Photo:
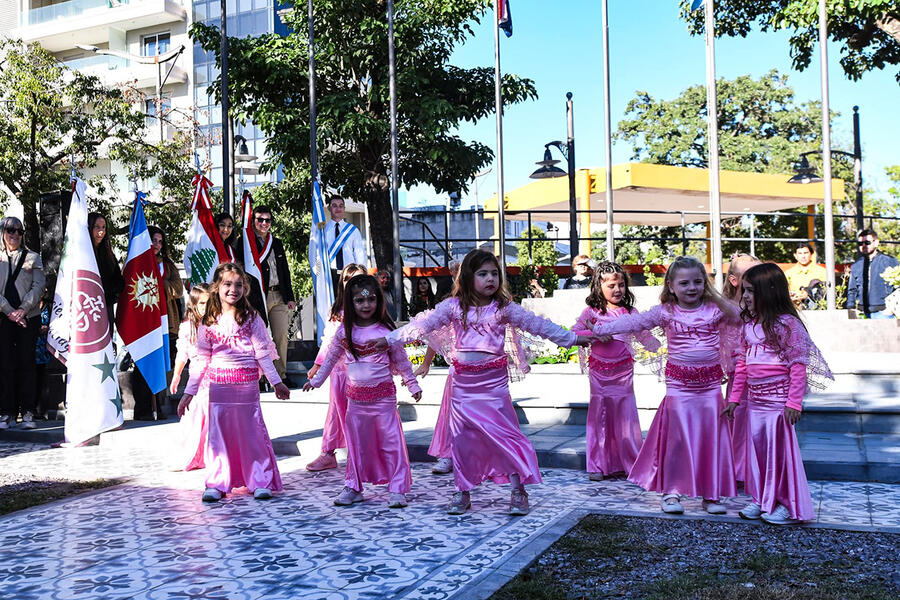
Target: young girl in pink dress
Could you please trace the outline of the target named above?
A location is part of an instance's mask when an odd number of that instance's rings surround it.
[[[401,508],[407,505],[406,495],[411,487],[411,470],[405,441],[397,408],[396,388],[391,374],[398,372],[415,400],[419,400],[422,394],[403,347],[375,351],[367,342],[381,338],[393,330],[394,324],[386,312],[384,298],[377,280],[369,275],[358,275],[347,281],[344,298],[343,326],[337,330],[328,346],[322,367],[304,387],[305,392],[321,386],[339,360],[345,361],[347,378],[346,393],[348,404],[344,425],[348,451],[344,488],[334,500],[335,505],[350,505],[364,500],[363,483],[388,484],[390,508]]]
[[[734,413],[734,417],[731,422],[732,446],[736,480],[742,483],[745,479],[745,469],[744,460],[746,448],[748,425],[746,402],[738,405]],[[724,283],[722,296],[738,308],[741,298],[741,285],[743,273],[749,268],[760,263],[759,259],[749,254],[739,253],[732,256]],[[740,356],[741,322],[726,327],[725,335],[729,338],[724,346],[732,350],[731,354],[726,363],[726,375],[728,380],[725,397],[730,397],[733,386],[736,364]]]
[[[819,350],[812,341],[792,302],[786,277],[777,264],[765,263],[750,268],[744,273],[742,299],[742,352],[737,363],[735,380],[726,413],[729,417],[734,415],[738,404],[746,404],[749,431],[746,446],[745,489],[754,501],[738,513],[746,519],[762,519],[770,524],[784,525],[815,519],[815,514],[794,426],[801,416],[803,396],[810,385],[822,388],[825,381],[833,377]]]
[[[272,383],[278,399],[289,399],[290,392],[280,379],[272,361],[272,355],[277,352],[265,325],[246,298],[249,286],[245,272],[235,263],[223,263],[216,268],[206,312],[197,333],[197,355],[191,362],[190,379],[178,408],[178,416],[183,416],[205,378],[209,387],[209,416],[206,489],[202,500],[209,502],[217,501],[235,488],[246,487],[258,499],[269,499],[273,492],[283,488],[274,453],[262,415],[259,398],[260,371]]]
[[[506,343],[508,334],[514,343],[513,358],[517,366],[527,370],[527,363],[517,329],[548,339],[562,346],[586,345],[590,338],[580,336],[526,310],[511,301],[511,296],[504,283],[498,261],[492,253],[482,250],[474,250],[467,254],[460,268],[455,296],[439,303],[434,310],[420,313],[407,325],[374,342],[373,347],[399,346],[414,339],[424,340],[452,361],[454,372],[450,393],[449,416],[450,442],[456,491],[448,507],[448,514],[462,514],[471,507],[470,490],[490,478],[496,483],[512,483],[509,514],[523,515],[529,512],[528,497],[523,485],[541,482],[536,453],[528,438],[520,431],[508,388],[509,370]]]
[[[208,383],[204,378],[190,408],[181,420],[181,442],[178,449],[177,467],[185,471],[204,468],[204,455],[207,442],[209,402]],[[209,286],[203,283],[192,285],[188,298],[187,314],[179,327],[179,333],[176,345],[177,350],[170,389],[172,396],[177,393],[183,370],[188,361],[196,357],[196,343],[197,331],[203,317],[209,297]]]
[[[645,441],[630,472],[629,480],[648,490],[664,494],[661,505],[663,512],[678,514],[684,512],[678,495],[702,497],[704,508],[711,514],[723,514],[725,510],[720,497],[736,495],[730,431],[722,412],[725,407],[721,386],[723,376],[721,338],[720,332],[727,323],[737,321],[737,310],[716,293],[702,264],[693,257],[678,257],[667,269],[659,305],[644,313],[623,315],[613,321],[593,326],[593,331],[600,337],[662,327],[667,337],[668,357],[665,368],[666,394],[656,413]]]
[[[618,334],[609,342],[596,341],[591,344],[589,356],[582,357],[582,370],[589,373],[590,397],[586,429],[587,469],[591,481],[602,481],[604,475],[630,471],[642,444],[642,438],[633,385],[634,364],[632,337],[636,338],[648,351],[656,352],[661,343],[646,330],[635,334]],[[588,306],[579,317],[573,328],[576,334],[592,335],[592,326],[614,321],[624,315],[639,313],[634,307],[634,296],[629,289],[628,275],[621,266],[613,262],[605,261],[599,264],[592,277],[591,291],[586,300]]]
[[[333,368],[330,378],[330,392],[329,405],[323,429],[321,454],[306,466],[307,470],[313,472],[336,468],[338,464],[335,455],[335,449],[346,447],[344,432],[344,421],[347,410],[346,387],[346,366],[341,359]],[[307,373],[308,378],[314,377],[323,363],[328,345],[337,330],[341,327],[343,311],[344,287],[349,279],[366,272],[363,266],[353,263],[345,266],[341,272],[340,283],[336,290],[335,301],[331,308],[329,320],[326,324],[321,345],[313,366]]]
[[[447,377],[437,419],[434,429],[432,441],[426,453],[438,459],[432,469],[432,474],[447,474],[453,471],[452,457],[450,447],[449,414],[450,397],[453,375],[453,368],[451,364]],[[426,351],[422,364],[413,372],[418,377],[423,377],[428,374],[431,365],[436,355],[436,351],[429,346]]]

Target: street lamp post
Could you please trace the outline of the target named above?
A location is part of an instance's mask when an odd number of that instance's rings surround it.
[[[478,179],[490,173],[491,169],[489,168],[474,174],[473,179],[474,207],[475,211],[475,249],[478,249],[480,242],[480,208],[478,194]]]
[[[233,136],[235,144],[239,144],[237,151],[233,154],[234,166],[240,170],[239,185],[239,196],[242,200],[244,188],[244,174],[255,175],[259,174],[259,167],[253,163],[258,157],[250,153],[247,144],[246,138],[240,135]]]
[[[578,251],[577,210],[577,204],[575,180],[575,149],[572,92],[567,93],[567,142],[565,147],[560,140],[546,143],[543,160],[536,162],[540,167],[531,174],[530,178],[537,179],[556,178],[568,175],[569,191],[570,245],[570,262],[574,263],[574,258]],[[555,166],[559,161],[553,159],[549,149],[551,146],[556,147],[567,161],[567,172]],[[588,189],[586,193],[591,193]]]
[[[224,212],[231,214],[234,206],[234,176],[230,154],[232,144],[230,115],[228,67],[227,12],[227,0],[220,0],[220,21],[221,33],[220,48],[221,100],[221,123],[223,159],[222,163],[223,173],[223,206]]]

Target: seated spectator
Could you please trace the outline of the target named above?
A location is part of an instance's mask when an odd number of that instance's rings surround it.
[[[435,295],[431,286],[431,282],[429,277],[418,277],[415,283],[413,294],[409,304],[409,312],[410,316],[414,316],[426,310],[432,310],[435,306]]]
[[[389,316],[396,322],[399,318],[399,312],[397,308],[398,304],[395,299],[394,294],[392,273],[387,270],[379,270],[376,276],[384,296],[385,308]]]
[[[827,273],[824,267],[813,262],[814,254],[812,246],[806,242],[797,244],[794,255],[796,264],[785,271],[792,301],[798,309],[809,308],[815,308],[817,300],[821,298],[827,277]]]
[[[590,286],[593,273],[590,257],[582,254],[575,257],[573,261],[573,275],[566,280],[563,289],[577,289],[586,288]]]

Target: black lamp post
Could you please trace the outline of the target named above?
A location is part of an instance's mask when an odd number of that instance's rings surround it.
[[[858,106],[853,106],[853,125],[854,149],[852,153],[832,149],[830,153],[846,156],[854,159],[854,187],[855,191],[856,225],[857,231],[864,229],[864,212],[861,163],[862,159],[861,150]],[[814,150],[801,153],[799,161],[794,166],[795,174],[787,182],[802,184],[823,182],[823,180],[810,165],[807,156],[811,154],[821,154],[822,150]]]
[[[572,93],[568,92],[566,96],[567,120],[567,142],[564,146],[561,141],[555,141],[545,144],[545,148],[543,160],[536,162],[540,167],[531,174],[529,178],[536,179],[555,178],[568,175],[569,185],[570,227],[570,262],[574,263],[574,258],[578,252],[577,209],[577,204],[575,180],[575,150]],[[567,172],[555,166],[559,161],[553,159],[549,149],[551,146],[556,147],[567,161]]]

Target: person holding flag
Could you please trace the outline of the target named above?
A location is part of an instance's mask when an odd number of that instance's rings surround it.
[[[103,432],[120,426],[123,422],[122,401],[115,369],[116,363],[104,290],[88,228],[88,213],[85,198],[86,184],[75,177],[62,254],[55,291],[47,340],[48,349],[67,367],[67,409],[65,423],[65,441],[67,445],[79,446]]]
[[[170,366],[168,342],[168,312],[166,304],[165,285],[144,215],[144,192],[136,191],[130,225],[128,253],[123,270],[125,288],[119,298],[116,314],[116,324],[119,334],[135,365],[132,377],[132,387],[135,403],[135,419],[153,420],[162,415],[155,404],[155,394],[166,389],[166,374]],[[163,240],[160,235],[157,244],[161,253]]]
[[[209,190],[212,186],[212,182],[202,174],[197,174],[192,181],[194,192],[191,207],[193,218],[186,237],[187,241],[184,256],[184,265],[189,284],[210,283],[216,266],[221,263],[233,261],[233,254],[227,246],[213,217],[211,203],[209,197]]]
[[[235,246],[236,262],[242,265],[250,280],[249,301],[269,327],[279,355],[274,364],[280,378],[288,388],[294,389],[298,386],[286,376],[288,338],[291,313],[297,308],[291,282],[291,275],[282,241],[271,233],[273,221],[272,211],[267,205],[252,206],[252,196],[246,189],[242,200],[243,231]]]

